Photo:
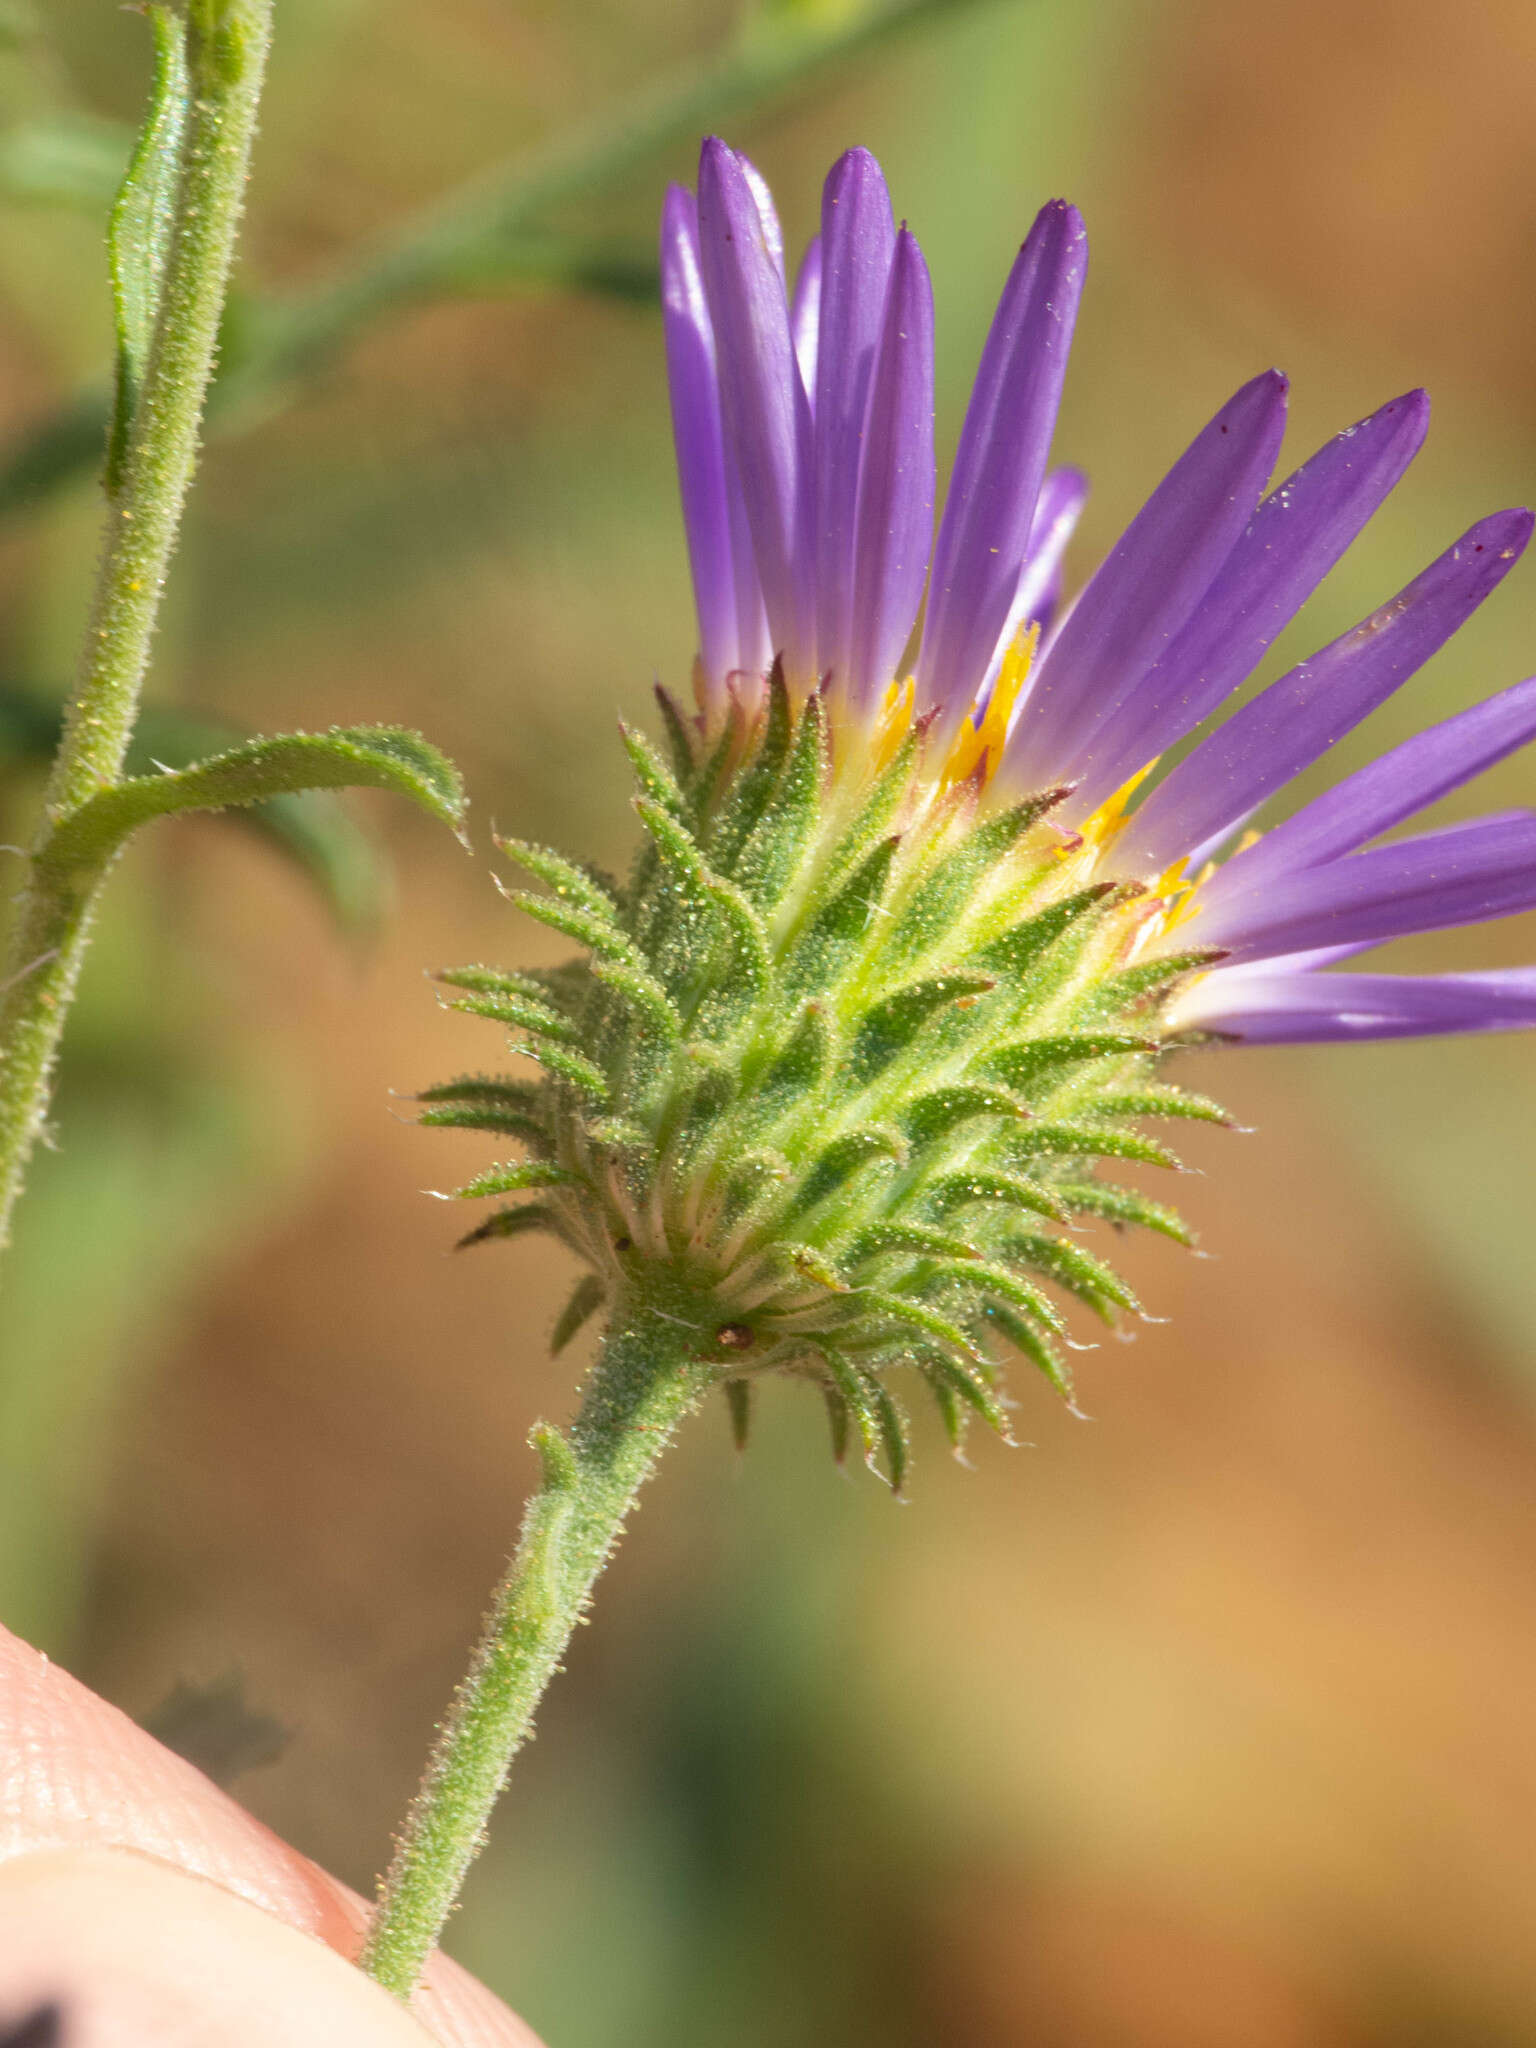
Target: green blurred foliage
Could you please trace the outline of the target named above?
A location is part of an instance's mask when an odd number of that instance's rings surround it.
[[[1019,1433],[1040,1447],[956,1471],[924,1437],[909,1509],[829,1469],[815,1405],[784,1389],[737,1460],[723,1413],[705,1417],[651,1493],[514,1784],[451,1941],[560,2048],[719,2040],[766,2048],[836,2039],[1075,2048],[1357,2048],[1522,2043],[1536,2030],[1529,1572],[1536,1550],[1531,1417],[1534,1046],[1517,1040],[1229,1058],[1216,1086],[1259,1137],[1199,1136],[1191,1210],[1216,1263],[1140,1247],[1132,1277],[1169,1326],[1081,1361],[1089,1429],[1027,1387]],[[363,962],[267,852],[212,824],[168,822],[115,879],[0,1329],[0,1609],[135,1712],[241,1664],[254,1708],[299,1731],[282,1759],[239,1785],[262,1816],[361,1886],[380,1860],[515,1523],[533,1417],[566,1412],[572,1365],[543,1357],[570,1275],[524,1243],[446,1255],[453,1219],[419,1197],[489,1163],[477,1140],[404,1129],[389,1100],[482,1058],[479,1027],[438,1013],[421,971],[461,958],[547,958],[446,836],[375,799],[355,812],[395,855],[395,915]],[[1087,213],[1095,256],[1059,444],[1095,481],[1074,571],[1083,574],[1222,395],[1277,356],[1294,377],[1293,455],[1418,380],[1438,401],[1430,446],[1271,667],[1373,608],[1482,511],[1530,495],[1536,443],[1529,361],[1536,39],[1515,0],[1452,19],[1425,0],[1360,11],[1286,0],[1260,15],[1207,0],[992,0],[748,108],[710,84],[750,9],[287,0],[257,158],[232,368],[269,308],[325,291],[466,179],[634,119],[685,86],[771,176],[796,246],[812,231],[823,168],[851,140],[873,146],[932,261],[940,319],[940,445],[951,448],[996,287],[1035,205],[1065,190]],[[481,857],[492,825],[617,864],[631,841],[614,717],[645,718],[652,679],[685,680],[693,643],[654,310],[637,294],[567,286],[547,268],[373,309],[314,373],[244,397],[210,445],[170,594],[153,687],[158,712],[248,730],[389,719],[421,728],[465,767]],[[14,448],[104,372],[111,323],[90,157],[138,113],[149,73],[143,24],[100,0],[55,0],[0,36],[0,438]],[[0,539],[0,674],[57,689],[70,670],[96,538],[86,480],[22,508]],[[1329,775],[1532,666],[1536,587],[1529,568],[1326,768]],[[648,262],[662,180],[690,173],[681,135],[560,200],[541,246]],[[1533,955],[1533,923],[1401,949],[1415,966],[1489,964]],[[1447,812],[1529,801],[1532,764],[1513,760]],[[25,834],[32,782],[11,779],[0,839]],[[771,38],[845,10],[781,5]]]

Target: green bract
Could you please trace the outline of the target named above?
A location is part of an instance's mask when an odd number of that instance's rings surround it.
[[[465,1243],[547,1229],[588,1262],[556,1335],[563,1344],[607,1299],[664,1298],[698,1332],[692,1348],[730,1392],[738,1434],[745,1434],[751,1380],[769,1370],[809,1377],[823,1390],[839,1455],[852,1429],[898,1488],[908,1459],[906,1423],[889,1382],[898,1366],[923,1377],[956,1443],[973,1414],[1005,1433],[998,1358],[1017,1350],[1068,1394],[1059,1291],[1108,1320],[1138,1304],[1122,1280],[1069,1233],[1074,1217],[1107,1217],[1189,1240],[1174,1212],[1102,1177],[1107,1162],[1178,1163],[1138,1127],[1145,1118],[1225,1119],[1215,1105],[1152,1078],[1163,998],[1209,955],[1133,958],[1151,898],[1099,871],[1095,840],[1053,827],[1054,790],[1004,810],[988,809],[982,773],[946,790],[924,771],[920,728],[835,763],[820,699],[796,706],[776,676],[760,716],[734,706],[723,731],[709,735],[668,706],[675,766],[627,732],[645,841],[625,888],[542,848],[504,841],[504,851],[543,886],[511,900],[585,949],[580,962],[528,974],[473,967],[443,974],[459,1008],[509,1026],[514,1050],[543,1069],[537,1080],[465,1078],[427,1092],[425,1121],[510,1135],[526,1155],[458,1189],[461,1196],[530,1195],[478,1227]]]

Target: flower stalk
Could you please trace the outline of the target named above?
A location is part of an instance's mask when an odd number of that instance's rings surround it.
[[[385,1878],[360,1962],[363,1970],[395,1995],[408,1999],[456,1901],[516,1754],[531,1733],[534,1716],[639,1492],[682,1419],[700,1400],[714,1377],[697,1359],[700,1335],[687,1303],[654,1292],[618,1303],[569,1437],[544,1424],[532,1434],[543,1472],[529,1503],[516,1552],[500,1585],[470,1667],[444,1721]]]
[[[122,384],[108,467],[106,532],[85,642],[0,982],[0,1247],[47,1109],[57,1051],[86,949],[99,892],[117,847],[81,864],[49,861],[50,843],[62,821],[119,780],[134,726],[168,567],[191,479],[241,212],[270,33],[270,0],[192,0],[184,15],[154,9],[162,65],[155,118],[179,126],[179,140],[163,199],[169,229],[162,252],[148,251],[129,285],[153,306],[140,373]],[[120,330],[132,324],[119,296]],[[155,149],[158,137],[147,131],[145,150]]]

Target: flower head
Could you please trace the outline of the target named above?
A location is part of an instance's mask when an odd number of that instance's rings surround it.
[[[1174,999],[1170,1023],[1268,1040],[1495,1028],[1536,1022],[1536,972],[1423,977],[1319,976],[1321,967],[1390,938],[1526,909],[1536,902],[1536,817],[1522,812],[1360,853],[1361,848],[1536,735],[1536,678],[1519,684],[1407,743],[1198,880],[1258,809],[1408,679],[1497,587],[1527,545],[1532,515],[1513,509],[1479,521],[1398,594],[1212,731],[1132,808],[1122,796],[1238,689],[1401,477],[1425,436],[1429,401],[1416,390],[1350,427],[1270,489],[1285,420],[1286,381],[1268,371],[1233,395],[1183,454],[1063,618],[1058,618],[1062,554],[1085,495],[1081,476],[1046,466],[1088,254],[1080,216],[1062,201],[1043,207],[1013,266],[984,349],[936,538],[933,534],[932,302],[920,249],[893,215],[875,159],[853,149],[834,166],[792,302],[786,291],[782,239],[765,184],[745,159],[714,140],[702,152],[698,202],[678,187],[669,194],[661,234],[669,376],[701,638],[699,685],[706,720],[758,688],[775,653],[793,690],[822,689],[832,720],[869,723],[904,695],[903,655],[927,589],[909,690],[935,780],[983,761],[993,801],[1067,784],[1056,820],[1093,831],[1106,873],[1145,884],[1153,944],[1218,946],[1225,960]]]
[[[1284,425],[1286,380],[1260,374],[1217,410],[1070,606],[1061,605],[1062,559],[1086,486],[1048,457],[1087,260],[1081,219],[1061,201],[1043,208],[1013,264],[984,350],[935,534],[932,295],[923,258],[866,151],[845,154],[826,180],[821,227],[790,290],[772,197],[744,157],[708,141],[695,196],[673,187],[661,227],[666,357],[700,637],[694,717],[662,693],[672,761],[628,733],[646,846],[627,885],[611,884],[541,848],[508,848],[549,890],[516,900],[588,949],[585,963],[538,976],[454,973],[461,1006],[501,1019],[546,1073],[539,1084],[466,1080],[432,1092],[429,1119],[510,1132],[530,1154],[460,1192],[537,1194],[472,1235],[552,1228],[589,1262],[560,1337],[605,1299],[665,1299],[744,1410],[751,1379],[770,1368],[812,1378],[826,1395],[839,1441],[854,1426],[899,1484],[907,1440],[889,1369],[916,1368],[957,1436],[972,1412],[1002,1427],[992,1346],[999,1339],[1067,1386],[1054,1286],[1111,1320],[1135,1299],[1070,1230],[1086,1214],[1187,1235],[1172,1211],[1102,1177],[1105,1162],[1177,1163],[1144,1122],[1222,1112],[1153,1073],[1169,1043],[1210,1034],[1271,1041],[1490,1029],[1536,1022],[1536,970],[1420,977],[1329,970],[1383,940],[1536,907],[1536,816],[1523,811],[1370,844],[1536,734],[1536,677],[1395,749],[1260,837],[1244,830],[1256,810],[1411,676],[1501,582],[1530,538],[1527,511],[1484,518],[1370,617],[1252,698],[1159,778],[1157,764],[1235,692],[1403,474],[1428,424],[1420,391],[1382,405],[1270,489]]]

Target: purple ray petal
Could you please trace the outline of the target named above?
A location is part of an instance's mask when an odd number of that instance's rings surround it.
[[[793,350],[785,291],[758,202],[739,158],[713,137],[704,144],[700,161],[698,204],[701,269],[715,337],[725,444],[737,468],[774,650],[782,652],[790,675],[804,684],[813,673],[814,635],[810,580],[810,415]]]
[[[927,268],[915,238],[903,227],[898,235],[869,400],[858,489],[848,677],[851,700],[867,703],[892,680],[921,603],[931,541],[935,482],[934,436],[933,299]]]
[[[988,689],[1021,626],[1032,622],[1047,630],[1060,598],[1064,554],[1085,503],[1088,487],[1084,473],[1073,468],[1059,468],[1048,473],[1043,480],[1014,597],[988,667],[985,684]]]
[[[822,275],[822,239],[817,235],[807,247],[799,267],[791,309],[791,328],[794,347],[803,385],[809,399],[813,400],[816,388]]]
[[[1301,607],[1392,490],[1421,445],[1430,419],[1428,395],[1419,389],[1391,402],[1326,444],[1261,503],[1193,616],[1171,646],[1127,693],[1095,753],[1095,768],[1083,799],[1096,803],[1199,724],[1250,674],[1274,639]]]
[[[736,159],[758,209],[764,242],[787,294],[787,275],[783,232],[769,185],[754,163],[741,152],[735,152]]]
[[[939,747],[968,712],[984,678],[1014,598],[1053,431],[1087,262],[1087,236],[1076,208],[1054,200],[1041,210],[1013,266],[984,348],[960,440],[937,542],[917,675],[919,702],[942,707],[931,744]]]
[[[665,349],[679,480],[699,625],[701,661],[708,681],[717,687],[740,663],[740,642],[713,337],[698,262],[696,205],[691,194],[675,184],[668,191],[663,209],[660,258]]]
[[[1071,801],[1073,818],[1084,816],[1111,791],[1099,770],[1114,748],[1113,718],[1128,691],[1167,649],[1209,589],[1251,517],[1274,462],[1284,428],[1286,379],[1271,370],[1242,387],[1195,439],[1156,490],[1092,579],[1041,662],[1010,740],[1002,771],[1013,785],[1069,780],[1078,786]]]
[[[1198,941],[1223,947],[1236,962],[1317,948],[1371,942],[1500,917],[1536,906],[1536,813],[1520,811],[1476,820],[1298,871],[1272,875],[1263,886],[1204,901],[1193,931]]]
[[[840,157],[826,178],[822,203],[822,277],[820,331],[816,357],[815,502],[818,667],[846,680],[851,626],[856,511],[862,441],[895,244],[895,228],[887,189],[878,163],[867,150],[855,148]]]
[[[1496,513],[1474,526],[1392,600],[1260,694],[1201,742],[1136,811],[1126,829],[1123,851],[1134,872],[1157,872],[1193,846],[1220,837],[1347,733],[1427,661],[1497,587],[1522,552],[1533,526],[1529,512]],[[1301,835],[1284,825],[1234,862],[1232,879],[1244,866],[1305,865],[1351,849],[1431,799],[1427,795],[1386,821],[1308,857],[1300,855]],[[1356,797],[1345,797],[1336,817],[1350,817]],[[1486,705],[1471,715],[1499,724]],[[1478,761],[1457,779],[1477,772]]]
[[[1423,976],[1380,974],[1319,974],[1291,969],[1212,971],[1176,997],[1167,1021],[1171,1030],[1195,1029],[1228,1034],[1253,1043],[1314,1043],[1518,1029],[1536,1025],[1536,967],[1501,971]]]

